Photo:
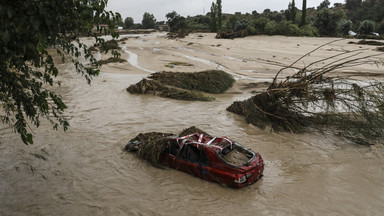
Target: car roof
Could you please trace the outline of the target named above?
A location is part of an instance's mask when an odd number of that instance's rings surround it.
[[[201,148],[206,148],[212,150],[220,151],[225,148],[233,144],[233,141],[232,141],[226,137],[212,137],[204,134],[194,133],[195,134],[186,135],[188,136],[179,137],[175,139],[179,146],[181,148],[186,145],[192,145],[200,149]]]

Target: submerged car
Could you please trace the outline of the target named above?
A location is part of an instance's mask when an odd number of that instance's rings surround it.
[[[158,162],[169,167],[192,175],[206,180],[214,182],[234,188],[242,188],[255,182],[263,176],[264,166],[263,160],[260,154],[248,149],[236,142],[225,137],[213,137],[203,134],[195,133],[183,137],[162,135],[168,139],[162,145],[160,153],[158,157]],[[137,151],[143,143],[141,141],[133,139],[125,148],[130,151]]]

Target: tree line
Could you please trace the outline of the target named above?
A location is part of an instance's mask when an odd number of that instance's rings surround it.
[[[207,14],[194,16],[183,17],[175,11],[166,14],[167,23],[172,31],[182,30],[212,32],[229,31],[243,31],[250,35],[255,35],[259,34],[272,35],[305,36],[334,36],[347,35],[351,31],[363,34],[369,34],[376,32],[380,34],[384,34],[384,1],[370,0],[346,0],[345,3],[335,3],[332,7],[329,0],[325,0],[316,7],[307,8],[307,0],[303,0],[301,9],[297,8],[295,0],[290,1],[285,10],[277,11],[273,11],[266,9],[260,13],[255,10],[250,13],[243,14],[239,11],[234,14],[222,14],[222,0],[216,0],[216,2],[212,2],[210,10]],[[141,24],[135,24],[132,18],[128,17],[119,24],[125,28],[155,28],[157,23],[153,15],[147,12],[145,12]]]

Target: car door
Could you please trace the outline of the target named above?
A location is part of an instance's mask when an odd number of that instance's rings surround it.
[[[204,151],[199,150],[196,146],[190,145],[186,145],[181,149],[179,157],[175,160],[175,169],[177,169],[200,178],[205,178],[205,176],[207,172],[208,161]]]

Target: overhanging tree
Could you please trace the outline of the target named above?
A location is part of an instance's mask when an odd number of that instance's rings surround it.
[[[50,86],[61,86],[60,82],[54,80],[59,73],[49,49],[53,48],[64,61],[71,61],[75,66],[76,71],[84,76],[89,83],[100,71],[91,65],[97,64],[96,60],[92,55],[87,46],[78,39],[81,35],[94,36],[97,44],[105,41],[97,37],[100,33],[110,34],[114,37],[119,36],[113,31],[114,25],[121,15],[105,10],[107,0],[45,0],[33,1],[13,0],[13,1],[0,1],[0,114],[0,121],[12,127],[14,131],[20,134],[22,141],[26,144],[32,144],[33,140],[29,123],[39,128],[42,118],[46,118],[56,130],[60,125],[66,130],[69,124],[63,112],[67,108],[62,99]],[[79,60],[81,56],[90,61],[89,65],[82,64]],[[97,24],[108,24],[108,28],[102,28]],[[95,24],[97,32],[90,32]]]

